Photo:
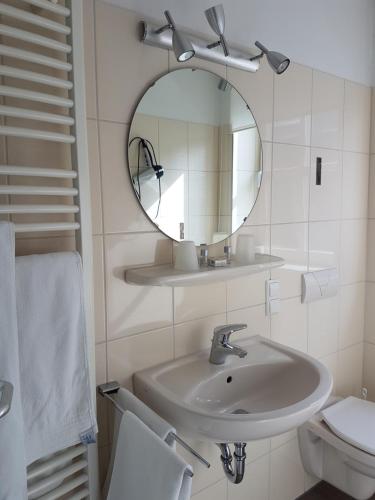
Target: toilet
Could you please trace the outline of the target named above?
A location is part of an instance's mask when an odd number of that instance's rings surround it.
[[[370,499],[375,492],[375,403],[352,397],[343,399],[331,397],[321,411],[304,424],[298,430],[298,436],[302,462],[307,473],[327,482],[356,499],[363,500]]]

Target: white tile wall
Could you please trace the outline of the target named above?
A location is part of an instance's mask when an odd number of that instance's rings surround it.
[[[368,389],[368,397],[371,401],[375,401],[375,379],[374,375],[375,357],[375,344],[371,343],[365,343],[364,354],[364,371],[363,375],[365,387]]]
[[[273,148],[272,179],[272,215],[271,219],[272,223],[281,223],[302,222],[308,220],[309,197],[310,157],[310,149],[306,147],[297,146],[282,144],[274,144]]]
[[[271,339],[301,351],[306,352],[308,347],[307,330],[307,306],[304,304],[301,305],[301,301],[299,297],[295,298],[287,299],[282,302],[281,311],[279,314],[272,316],[271,321]]]
[[[370,151],[370,133],[371,111],[371,89],[362,85],[359,85],[353,82],[345,81],[345,94],[344,117],[344,150],[364,153],[368,154]]]
[[[321,358],[330,354],[337,352],[338,348],[339,320],[339,298],[336,296],[325,300],[313,302],[308,305],[308,353],[316,357]]]
[[[368,194],[369,168],[369,155],[360,153],[343,152],[343,181],[342,198],[343,202],[342,207],[342,215],[344,219],[367,218]]]
[[[287,259],[285,268],[273,271],[271,276],[280,278],[282,294],[281,313],[271,318],[265,316],[265,282],[270,272],[204,287],[169,289],[125,285],[123,274],[127,267],[172,260],[172,245],[148,221],[136,202],[126,169],[124,150],[132,110],[147,86],[160,75],[177,67],[172,53],[140,44],[136,33],[139,16],[126,10],[111,6],[102,0],[84,0],[89,13],[85,29],[96,33],[86,36],[91,166],[95,226],[95,294],[98,380],[115,378],[130,388],[133,371],[209,346],[212,328],[220,323],[238,321],[248,323],[247,335],[262,334],[317,356],[331,371],[335,380],[335,392],[341,394],[359,393],[362,382],[367,226],[366,197],[369,152],[370,92],[366,87],[295,64],[282,76],[275,76],[264,61],[256,75],[196,60],[190,65],[210,69],[227,78],[246,99],[259,125],[263,146],[265,172],[258,201],[241,232],[254,233],[260,250],[272,252]],[[306,478],[300,460],[296,434],[292,433],[248,446],[248,472],[242,486],[229,485],[223,475],[216,445],[193,443],[213,464],[210,472],[194,462],[193,499],[238,500],[245,498],[280,500],[293,500],[314,482]],[[301,305],[300,277],[303,271],[337,265],[340,269],[341,289],[338,297],[308,305]],[[375,398],[374,368],[375,362],[375,315],[370,313],[366,320],[365,379]],[[110,435],[103,430],[100,443],[102,471],[108,458]],[[322,186],[315,185],[316,156],[322,157]],[[369,246],[375,249],[375,226],[369,221]],[[375,282],[375,266],[369,252],[369,281]],[[372,311],[373,283],[368,283],[368,310]],[[370,217],[375,217],[374,201],[370,195]],[[165,128],[166,135],[178,134]],[[101,419],[101,428],[105,429],[105,420]],[[231,241],[235,248],[236,234]],[[98,73],[95,81],[93,66]],[[213,251],[222,254],[221,247]]]
[[[250,499],[259,500],[269,500],[269,488],[270,484],[269,480],[270,468],[270,457],[267,455],[247,464],[246,467],[246,473],[243,482],[238,485],[228,483],[228,500],[246,500]]]
[[[324,73],[317,71],[313,71],[313,78],[312,119],[312,128],[311,145],[317,147],[334,149],[338,150],[342,148],[343,136],[344,84],[343,79]]]
[[[340,315],[339,338],[339,345],[342,350],[352,345],[357,344],[363,341],[364,333],[364,322],[365,300],[365,283],[356,283],[348,286],[343,286],[340,291]]]
[[[270,469],[270,500],[290,500],[295,499],[304,492],[304,472],[300,457],[297,439],[295,438],[271,452]]]
[[[367,229],[367,222],[365,218],[360,220],[343,220],[341,224],[341,235],[340,258],[341,280],[341,284],[348,284],[365,280],[366,276],[366,251]]]
[[[291,223],[289,224],[279,224],[272,226],[271,235],[271,254],[279,256],[285,260],[285,264],[282,268],[273,270],[271,274],[273,279],[280,279],[281,283],[281,294],[282,298],[301,296],[301,275],[308,270],[308,223]]]
[[[292,64],[290,68],[282,75],[278,78],[274,80],[275,89],[274,93],[275,97],[274,106],[274,135],[273,140],[279,143],[310,146],[311,142],[311,125],[312,103],[312,77],[313,73],[311,69],[297,64]]]

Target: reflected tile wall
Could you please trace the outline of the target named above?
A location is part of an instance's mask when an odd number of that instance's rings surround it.
[[[265,281],[271,277],[270,272],[203,287],[167,289],[126,285],[123,279],[125,267],[172,261],[172,245],[147,219],[137,203],[130,184],[125,160],[124,147],[134,106],[150,83],[160,75],[177,67],[173,53],[140,44],[136,33],[139,15],[98,0],[84,0],[89,14],[86,24],[86,53],[91,163],[95,210],[95,297],[98,378],[102,381],[115,378],[131,389],[134,371],[208,347],[213,327],[224,322],[247,322],[247,335],[261,334],[317,356],[331,371],[335,380],[335,392],[343,395],[359,393],[362,383],[363,355],[363,334],[367,343],[364,374],[371,396],[375,398],[375,317],[372,300],[375,296],[375,260],[370,257],[368,283],[366,288],[367,193],[370,147],[370,89],[294,63],[284,75],[277,77],[262,60],[260,71],[254,74],[197,60],[190,61],[186,66],[206,68],[228,79],[245,98],[253,112],[263,140],[264,176],[257,203],[246,224],[231,240],[234,249],[237,234],[253,233],[259,250],[282,256],[286,261],[285,269],[273,270],[272,277],[281,279],[282,302],[281,313],[270,318],[265,315]],[[249,472],[241,487],[228,484],[222,472],[216,445],[193,443],[214,464],[208,472],[195,462],[193,499],[242,500],[250,496],[258,499],[293,500],[311,484],[306,478],[301,464],[295,431],[271,440],[249,444],[248,462]],[[341,287],[338,297],[308,305],[301,303],[301,272],[332,266],[340,267]],[[110,436],[105,427],[110,420],[111,412],[101,424],[104,430],[100,440],[102,477],[108,460]],[[369,249],[375,251],[375,209],[370,195]],[[316,185],[316,157],[322,157],[322,185]],[[370,186],[374,185],[374,154],[370,169]],[[179,130],[169,130],[166,122],[165,134],[178,134]],[[223,245],[217,245],[211,252],[221,254]],[[364,311],[366,300],[368,313],[364,327]]]

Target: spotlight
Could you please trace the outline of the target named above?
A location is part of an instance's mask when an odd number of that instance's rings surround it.
[[[286,71],[290,64],[290,59],[284,55],[278,52],[273,51],[269,51],[264,45],[257,41],[256,40],[255,45],[261,50],[260,54],[251,58],[252,61],[262,58],[264,54],[266,54],[267,60],[272,69],[278,74],[281,74]]]
[[[155,31],[156,34],[159,34],[168,29],[172,29],[172,42],[173,48],[176,58],[180,62],[184,62],[190,59],[195,55],[195,51],[189,39],[176,29],[176,26],[170,13],[167,9],[164,13],[167,20],[168,24],[162,27]]]
[[[219,37],[219,41],[207,45],[207,48],[211,49],[220,45],[221,45],[225,56],[227,57],[229,55],[229,51],[227,47],[226,41],[224,37],[225,25],[225,17],[224,10],[222,5],[218,5],[205,10],[205,15],[209,24],[212,29]]]

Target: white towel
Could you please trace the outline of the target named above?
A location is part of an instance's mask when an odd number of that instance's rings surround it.
[[[116,395],[116,399],[120,407],[131,412],[139,418],[146,425],[162,439],[172,446],[175,446],[175,440],[169,435],[176,432],[175,427],[173,427],[127,389],[121,387]],[[121,416],[121,415],[117,410],[117,416],[120,416],[117,420],[117,431],[121,420]]]
[[[15,272],[14,235],[13,225],[0,221],[0,378],[13,384],[13,398],[10,412],[0,420],[0,500],[19,500],[26,499],[27,494],[25,448],[24,439],[22,410],[20,390],[19,361],[16,304]]]
[[[190,500],[192,479],[187,473],[192,472],[191,467],[173,450],[135,415],[128,411],[122,416],[116,448],[116,454],[112,478],[107,499],[112,500]]]
[[[141,420],[155,433],[170,446],[175,450],[175,440],[169,435],[176,432],[176,429],[163,419],[128,390],[124,388],[120,388],[115,398],[121,408],[129,411],[135,415]],[[105,482],[103,489],[103,496],[105,499],[109,489],[109,485],[111,480],[116,449],[115,444],[112,449]],[[122,419],[122,414],[117,410],[115,410],[115,416],[113,438],[113,443],[117,442],[120,424]]]
[[[89,381],[83,297],[81,260],[79,254],[72,252],[16,257],[16,284],[21,376],[21,389],[25,431],[27,464],[44,456],[80,442],[89,442],[94,439],[97,429]]]

